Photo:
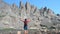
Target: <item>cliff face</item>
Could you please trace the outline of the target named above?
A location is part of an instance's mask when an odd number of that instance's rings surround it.
[[[21,19],[19,19],[20,17],[24,19],[25,18],[29,18],[31,20],[29,24],[28,22],[28,28],[30,28],[35,27],[40,28],[40,24],[42,24],[48,26],[48,27],[53,26],[53,22],[54,23],[58,24],[60,21],[60,16],[55,15],[51,9],[49,9],[46,7],[40,9],[36,9],[38,8],[32,5],[29,4],[31,3],[26,2],[25,6],[21,1],[20,3],[20,7],[18,8],[15,4],[11,5],[11,6],[6,3],[5,3],[1,1],[0,2],[0,28],[10,28],[23,29],[23,22],[19,20]]]

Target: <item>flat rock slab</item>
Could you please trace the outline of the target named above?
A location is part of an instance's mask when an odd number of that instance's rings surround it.
[[[17,34],[18,30],[8,30],[10,31],[7,30],[3,31],[5,30],[0,30],[0,34]],[[28,34],[39,34],[39,31],[34,29],[32,30],[28,30]],[[21,30],[21,34],[24,34],[24,30]]]

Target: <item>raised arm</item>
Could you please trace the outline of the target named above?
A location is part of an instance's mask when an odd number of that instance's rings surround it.
[[[32,20],[28,19],[26,20],[29,22]]]
[[[19,18],[20,20],[24,22],[24,19],[23,18]]]

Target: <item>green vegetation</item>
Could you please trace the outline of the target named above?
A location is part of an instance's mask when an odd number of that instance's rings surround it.
[[[7,15],[1,15],[0,13],[0,17],[5,17]]]
[[[8,31],[12,30],[16,30],[13,28],[4,28],[0,29],[1,30]]]

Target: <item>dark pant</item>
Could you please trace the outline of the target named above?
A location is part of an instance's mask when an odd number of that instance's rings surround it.
[[[26,24],[25,26],[24,24],[24,30],[27,30],[28,29]]]

